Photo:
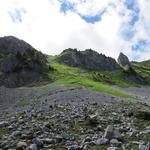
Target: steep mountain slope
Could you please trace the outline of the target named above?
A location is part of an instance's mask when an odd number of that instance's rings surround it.
[[[121,53],[120,54],[118,58],[118,64],[114,59],[110,57],[106,57],[105,55],[99,54],[96,52],[92,50],[78,51],[75,49],[66,49],[59,55],[54,59],[59,63],[64,64],[65,64],[71,67],[77,67],[82,68],[90,72],[91,76],[91,78],[95,81],[102,82],[106,82],[110,84],[117,84],[125,86],[129,84],[138,84],[145,85],[150,84],[150,80],[148,77],[144,76],[137,71],[134,66],[129,62],[128,57]]]
[[[150,78],[150,60],[146,60],[148,61],[138,62],[132,62],[132,65],[134,69],[135,69],[137,73],[144,77]]]
[[[119,68],[119,66],[116,61],[112,58],[111,57],[107,57],[104,55],[97,53],[97,52],[90,49],[88,49],[84,51],[78,51],[75,49],[67,49],[63,51],[57,59],[58,62],[66,64],[70,66],[83,68],[84,69],[93,70],[110,71],[114,70]]]
[[[138,67],[142,68],[148,62],[136,63],[132,63],[131,65],[126,56],[120,54],[119,63],[118,63],[112,58],[98,53],[90,49],[83,51],[78,51],[75,49],[68,49],[63,51],[60,55],[54,56],[46,56],[36,50],[30,45],[23,41],[11,36],[0,38],[0,85],[4,85],[8,87],[14,87],[28,85],[34,82],[42,81],[48,75],[50,80],[52,79],[51,85],[58,84],[70,85],[74,86],[74,85],[91,87],[94,89],[114,95],[119,96],[129,96],[114,89],[109,87],[109,85],[118,85],[122,87],[126,87],[135,86],[139,84],[149,84],[149,80],[148,76],[142,76],[138,71]],[[121,64],[125,62],[130,68],[133,68],[128,70],[123,68]],[[149,66],[146,66],[148,71]]]
[[[4,85],[9,87],[13,87],[26,85],[38,80],[48,71],[47,60],[45,55],[40,52],[39,52],[36,50],[30,45],[24,41],[22,40],[20,40],[12,36],[6,36],[8,37],[4,37],[0,38],[0,85]]]

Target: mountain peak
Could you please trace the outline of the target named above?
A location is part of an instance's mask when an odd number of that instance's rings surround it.
[[[121,67],[126,70],[130,70],[131,69],[131,65],[129,60],[127,56],[121,52],[120,53],[118,59],[118,63],[120,66]]]
[[[110,58],[112,57],[107,57],[104,55],[100,54],[97,52],[91,49],[87,49],[84,51],[78,51],[75,49],[67,49],[66,51],[65,49],[57,59],[58,62],[67,64],[67,65],[75,67],[79,67],[90,70],[96,70],[111,71],[116,69],[120,67],[119,66],[115,60],[116,59]]]
[[[21,40],[13,36],[3,36],[5,37],[1,37],[0,40],[0,52],[3,53],[11,53],[15,54],[18,53],[18,52],[23,54],[26,51],[33,49],[34,48],[23,40]]]
[[[34,81],[38,81],[48,69],[47,64],[47,59],[45,55],[38,51],[34,49],[34,48],[24,41],[12,36],[6,36],[8,37],[4,37],[0,38],[0,74],[1,72],[0,80],[0,84],[9,87],[14,87],[26,85],[31,83]]]

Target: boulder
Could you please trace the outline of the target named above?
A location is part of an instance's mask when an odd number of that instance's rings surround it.
[[[105,138],[99,138],[96,142],[97,145],[104,145],[109,143],[109,140]]]
[[[122,138],[121,133],[120,135],[119,129],[112,127],[114,126],[108,125],[106,129],[104,134],[104,138],[111,140],[112,139],[116,139],[121,140]]]

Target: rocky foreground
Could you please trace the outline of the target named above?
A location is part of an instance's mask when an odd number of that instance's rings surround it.
[[[118,98],[97,92],[84,88],[77,88],[58,86],[60,87],[30,88],[10,89],[0,88],[1,95],[0,98],[1,103],[0,108],[0,149],[11,150],[17,149],[18,150],[40,150],[38,149],[47,150],[91,150],[150,150],[150,116],[149,107],[146,103],[135,100]]]

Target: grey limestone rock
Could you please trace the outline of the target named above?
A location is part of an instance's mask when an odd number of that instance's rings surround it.
[[[118,62],[121,67],[125,70],[130,70],[131,69],[131,65],[129,60],[127,56],[122,53],[121,52],[118,58]]]
[[[84,51],[78,51],[75,49],[66,49],[61,53],[60,57],[57,58],[57,61],[63,63],[67,64],[67,65],[75,67],[79,67],[90,70],[98,70],[111,71],[116,69],[120,67],[119,66],[115,60],[116,59],[110,58],[112,57],[107,57],[104,55],[97,53],[97,52],[90,49],[88,49]]]

